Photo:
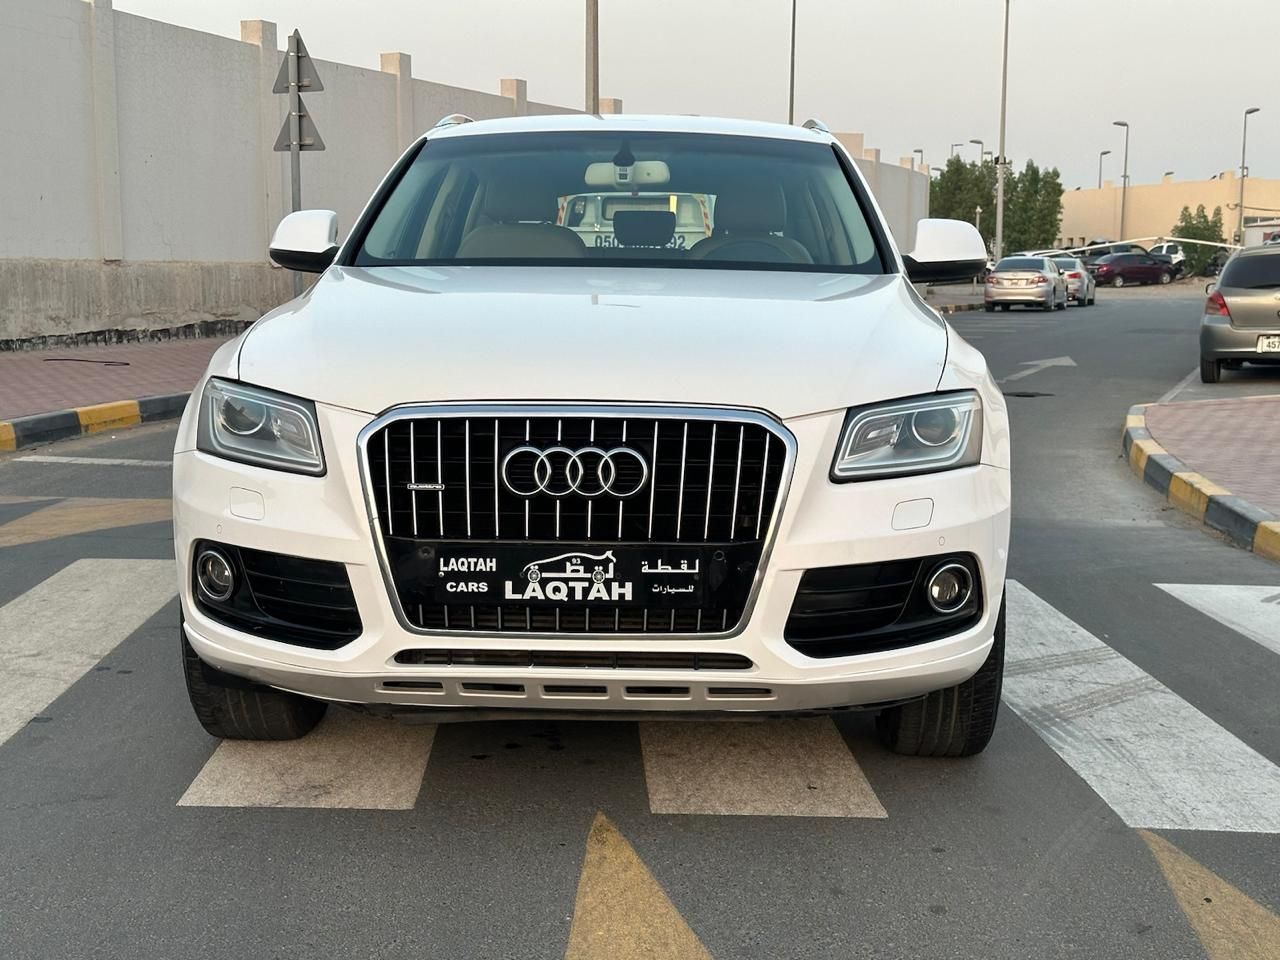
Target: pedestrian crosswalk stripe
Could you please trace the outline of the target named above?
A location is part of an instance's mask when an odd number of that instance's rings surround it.
[[[331,708],[323,722],[304,738],[285,742],[222,741],[178,802],[183,806],[387,809],[413,809],[421,787],[435,732],[435,725],[411,725],[362,716],[341,708]]]
[[[651,812],[659,814],[690,814],[884,818],[887,814],[831,719],[776,719],[765,722],[641,722],[640,735]]]
[[[1172,596],[1276,653],[1280,653],[1280,586],[1253,585],[1183,584],[1155,584]]]
[[[79,559],[0,608],[0,744],[24,726],[174,597],[173,560]]]
[[[1009,629],[1004,699],[1131,827],[1280,833],[1280,768],[1022,585],[1010,580],[1007,587]]]

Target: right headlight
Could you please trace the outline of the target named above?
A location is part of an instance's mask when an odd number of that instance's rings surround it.
[[[848,413],[831,472],[831,479],[837,483],[933,472],[978,464],[980,458],[982,441],[981,401],[974,390],[936,394],[851,409]]]
[[[314,405],[311,401],[232,381],[210,378],[201,399],[197,436],[197,450],[228,459],[289,472],[323,476],[325,467]]]

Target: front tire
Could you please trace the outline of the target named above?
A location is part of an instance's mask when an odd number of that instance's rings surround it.
[[[1160,284],[1164,285],[1168,284],[1172,281],[1172,277],[1171,273],[1167,271],[1163,271],[1160,276]]]
[[[931,693],[921,699],[881,711],[876,720],[877,733],[882,743],[895,753],[912,756],[957,757],[976,755],[986,747],[994,731],[999,709],[1003,674],[1005,638],[1005,605],[1002,599],[994,635],[994,641],[987,659],[972,678],[956,686]]]
[[[1200,376],[1201,382],[1208,384],[1219,382],[1221,378],[1222,366],[1222,361],[1212,360],[1201,358],[1200,363]]]
[[[984,305],[985,312],[990,313],[995,312],[995,304],[988,303]]]
[[[219,670],[201,661],[180,626],[183,668],[190,701],[199,723],[210,735],[226,739],[277,741],[297,739],[310,732],[322,720],[327,708],[326,703],[262,686]]]

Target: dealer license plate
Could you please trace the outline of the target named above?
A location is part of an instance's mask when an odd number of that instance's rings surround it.
[[[1259,337],[1257,343],[1257,352],[1262,353],[1280,353],[1280,335],[1265,335]]]
[[[519,543],[443,542],[409,551],[392,560],[398,582],[426,602],[555,606],[565,604],[597,604],[604,607],[695,608],[725,600],[724,590],[736,591],[742,576],[748,584],[754,569],[749,546],[737,544],[710,544],[695,546],[658,544],[632,545],[582,544],[547,542]]]

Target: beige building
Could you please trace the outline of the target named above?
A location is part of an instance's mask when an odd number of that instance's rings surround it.
[[[1237,228],[1240,181],[1234,172],[1228,171],[1211,180],[1181,181],[1167,175],[1158,183],[1129,185],[1123,238],[1120,230],[1121,186],[1106,180],[1101,189],[1079,189],[1064,193],[1059,245],[1065,247],[1079,246],[1098,238],[1115,240],[1151,238],[1169,235],[1184,205],[1193,211],[1202,203],[1210,215],[1215,207],[1222,207],[1225,238],[1230,241]],[[1249,177],[1245,183],[1245,223],[1273,219],[1280,210],[1280,180]]]

